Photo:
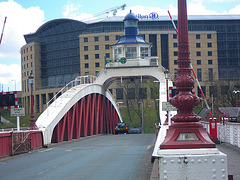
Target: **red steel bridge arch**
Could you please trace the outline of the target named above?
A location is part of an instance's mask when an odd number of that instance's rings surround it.
[[[41,115],[36,122],[37,127],[43,132],[43,144],[46,146],[53,142],[57,142],[68,141],[82,137],[90,136],[104,133],[113,134],[115,133],[114,129],[117,122],[122,121],[120,113],[112,95],[108,90],[106,91],[103,90],[101,85],[97,84],[83,84],[72,88],[64,93],[53,102]]]
[[[114,128],[116,123],[120,121],[120,119],[115,109],[110,100],[105,97],[104,95],[96,93],[92,93],[87,95],[78,101],[64,116],[58,123],[55,127],[53,133],[51,142],[56,143],[64,141],[69,141],[73,139],[78,139],[81,137],[91,136],[94,135],[106,133],[107,134],[115,134]]]

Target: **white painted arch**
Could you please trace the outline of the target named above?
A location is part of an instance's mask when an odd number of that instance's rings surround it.
[[[106,90],[110,84],[116,80],[120,78],[142,76],[143,78],[146,77],[150,77],[159,83],[159,113],[161,124],[164,124],[164,122],[166,118],[166,111],[162,111],[162,102],[166,102],[167,99],[166,82],[164,71],[164,68],[160,66],[139,66],[127,67],[123,67],[119,66],[121,67],[110,67],[102,69],[94,83],[102,85]],[[176,111],[170,111],[170,116],[176,115]],[[169,87],[173,86],[172,81],[169,80],[168,83]]]
[[[52,134],[55,127],[58,123],[71,108],[74,104],[75,104],[82,98],[90,94],[95,93],[101,94],[105,96],[106,96],[113,105],[115,108],[120,118],[120,121],[122,121],[118,107],[112,95],[109,91],[103,91],[102,86],[98,84],[83,84],[74,87],[70,89],[63,94],[54,101],[39,117],[36,122],[37,127],[43,132],[43,140],[44,145],[47,145],[51,143]]]
[[[114,68],[104,68],[93,84],[82,84],[74,87],[70,89],[63,94],[54,101],[39,117],[36,122],[37,127],[43,132],[43,137],[44,145],[50,144],[54,128],[63,117],[70,109],[70,108],[82,98],[90,94],[94,93],[98,93],[103,95],[108,98],[115,108],[122,122],[122,119],[117,105],[111,93],[107,90],[106,90],[109,85],[114,81],[122,77],[134,77],[138,76],[147,77],[151,77],[158,81],[159,85],[159,112],[161,124],[163,124],[166,118],[166,112],[162,110],[162,102],[166,102],[166,82],[164,73],[162,67],[156,67],[146,66],[144,67],[136,67]],[[172,86],[172,82],[169,80],[169,86]]]

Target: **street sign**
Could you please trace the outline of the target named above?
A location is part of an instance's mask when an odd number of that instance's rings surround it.
[[[11,116],[25,116],[25,108],[13,108],[15,109],[11,109]]]
[[[162,102],[162,111],[177,111],[177,109],[168,102]]]

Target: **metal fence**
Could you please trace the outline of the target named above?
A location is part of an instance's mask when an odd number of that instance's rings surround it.
[[[228,122],[224,124],[225,125],[218,123],[217,126],[217,132],[218,140],[222,142],[225,142],[238,147],[240,148],[240,123],[230,123]],[[209,133],[209,123],[207,122],[201,122],[202,124],[207,130]]]

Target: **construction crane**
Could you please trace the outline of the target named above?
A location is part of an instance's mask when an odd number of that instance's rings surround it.
[[[107,15],[112,12],[113,14],[113,16],[115,16],[117,12],[117,10],[121,9],[124,10],[126,6],[126,4],[124,4],[120,6],[116,6],[112,8],[108,9],[105,10],[99,13],[93,15],[93,17],[86,19],[82,20],[84,21],[89,20],[95,17],[101,16],[102,15],[107,14]]]

